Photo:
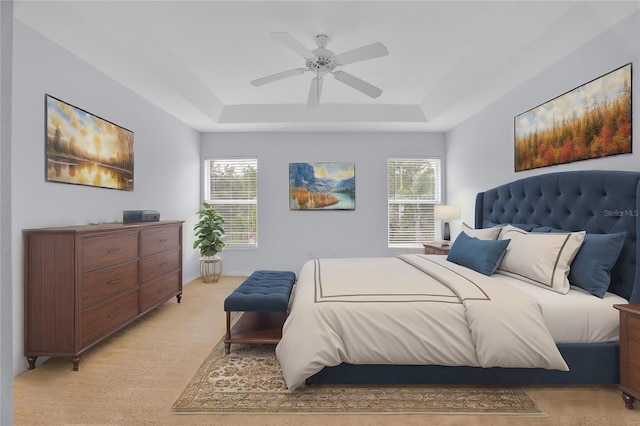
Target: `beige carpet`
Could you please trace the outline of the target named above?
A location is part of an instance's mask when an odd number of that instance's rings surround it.
[[[274,352],[274,345],[232,345],[232,351],[228,356],[224,351],[224,343],[220,341],[200,368],[193,379],[173,405],[173,411],[183,413],[338,413],[344,414],[385,413],[479,414],[540,416],[544,414],[524,390],[505,387],[498,388],[480,387],[423,386],[384,386],[320,385],[304,386],[294,391],[288,391],[283,381],[279,364]]]
[[[522,387],[548,416],[506,416],[486,414],[462,414],[458,415],[375,413],[359,415],[291,413],[278,414],[242,413],[178,414],[171,408],[225,331],[226,321],[223,309],[223,300],[245,278],[241,277],[222,277],[217,284],[204,284],[198,279],[185,286],[182,303],[168,302],[144,318],[82,355],[79,372],[72,372],[70,359],[52,359],[30,371],[26,371],[14,378],[14,426],[47,425],[190,426],[228,425],[233,426],[397,426],[450,425],[479,426],[553,426],[562,425],[599,426],[604,425],[627,426],[640,424],[640,406],[635,410],[626,410],[617,386],[534,386]]]

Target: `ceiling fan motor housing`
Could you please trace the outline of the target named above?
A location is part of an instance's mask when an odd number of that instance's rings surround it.
[[[306,62],[306,66],[308,70],[313,72],[320,76],[322,76],[328,72],[332,72],[338,64],[335,60],[335,53],[325,48],[330,41],[330,37],[324,34],[320,34],[315,37],[315,41],[318,48],[311,51],[317,57],[313,58],[309,58]]]
[[[336,67],[338,65],[334,58],[335,58],[335,54],[331,51],[327,49],[321,47],[312,51],[317,57],[311,59],[307,59],[306,64],[307,69],[315,73],[321,73],[332,72]]]

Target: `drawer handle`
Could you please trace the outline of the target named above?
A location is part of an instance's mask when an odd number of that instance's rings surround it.
[[[114,248],[107,250],[107,253],[113,253],[119,251],[119,248]]]
[[[167,239],[160,239],[159,242],[161,243],[163,243],[169,240]]]
[[[166,262],[164,262],[160,264],[159,267],[162,267],[166,265]]]
[[[121,280],[119,279],[114,279],[109,281],[108,280],[107,284],[114,284],[119,282]]]

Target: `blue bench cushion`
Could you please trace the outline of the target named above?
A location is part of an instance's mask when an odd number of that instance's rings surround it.
[[[244,311],[267,312],[286,312],[288,307],[289,298],[296,278],[294,273],[289,271],[259,270],[254,272],[237,288],[225,299],[224,306],[224,311]]]

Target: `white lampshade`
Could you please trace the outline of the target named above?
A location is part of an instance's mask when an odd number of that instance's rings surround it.
[[[447,205],[439,204],[441,205],[435,205],[434,214],[434,219],[438,220],[442,220],[444,221],[449,220],[460,219],[461,215],[459,206]]]

